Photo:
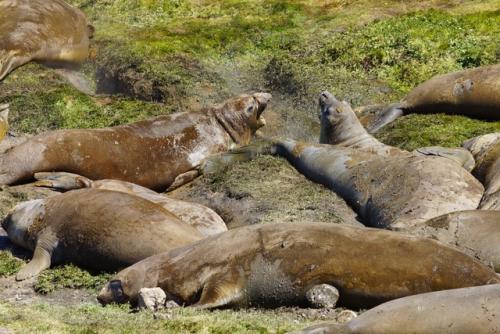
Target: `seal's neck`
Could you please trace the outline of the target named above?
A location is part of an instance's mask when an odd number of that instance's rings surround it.
[[[364,139],[364,137],[369,136],[369,135],[363,127],[352,110],[344,110],[347,108],[343,108],[342,115],[333,122],[329,120],[327,115],[322,115],[321,121],[320,144],[327,144],[338,145],[347,142],[351,142]]]
[[[252,131],[247,125],[247,121],[244,116],[244,115],[228,108],[220,107],[222,108],[214,108],[209,111],[215,117],[217,121],[228,134],[231,138],[236,144],[241,145],[247,144],[250,142],[252,135]]]

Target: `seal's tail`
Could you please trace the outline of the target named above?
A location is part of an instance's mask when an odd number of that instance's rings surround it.
[[[378,132],[382,128],[388,124],[389,124],[404,114],[401,103],[397,103],[399,104],[394,104],[390,105],[388,109],[387,109],[378,116],[373,123],[367,130],[372,134]]]
[[[222,171],[226,169],[230,166],[238,162],[251,161],[260,155],[273,154],[273,149],[276,143],[276,141],[272,139],[261,139],[250,144],[224,153],[212,155],[205,160],[200,168],[201,174],[214,174]]]

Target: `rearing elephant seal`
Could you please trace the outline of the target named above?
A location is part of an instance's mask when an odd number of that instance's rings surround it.
[[[500,133],[493,133],[470,139],[464,143],[464,147],[470,150],[476,160],[476,166],[472,172],[485,186],[485,193],[478,209],[496,210],[500,210]]]
[[[436,113],[459,114],[476,118],[487,119],[500,119],[500,79],[500,64],[492,65],[435,76],[419,85],[411,91],[401,103],[393,105],[379,116],[369,128],[369,132],[374,133],[404,114],[413,113]]]
[[[495,284],[484,286],[474,287],[427,293],[403,298],[385,303],[366,312],[344,324],[321,324],[293,333],[296,334],[399,334],[403,333],[422,334],[487,334],[500,333],[500,284]]]
[[[206,308],[258,305],[270,307],[306,304],[306,292],[320,284],[332,285],[340,291],[340,303],[349,307],[367,307],[392,299],[420,293],[500,282],[500,278],[487,267],[471,257],[449,247],[429,239],[406,236],[395,232],[323,223],[278,223],[237,228],[172,251],[156,255],[135,264],[118,273],[100,292],[98,299],[103,304],[114,302],[135,302],[141,288],[160,287],[179,304],[190,305]]]
[[[196,241],[203,238],[200,232],[185,223],[164,208],[145,199],[120,192],[94,189],[85,189],[72,191],[40,200],[34,200],[17,205],[5,219],[2,224],[12,242],[28,249],[34,250],[33,259],[17,274],[16,279],[22,280],[36,275],[53,264],[64,262],[72,262],[90,269],[112,271],[135,263],[152,255],[167,251]]]
[[[35,177],[38,181],[34,183],[37,186],[66,190],[88,188],[118,191],[141,197],[152,202],[160,205],[178,217],[184,222],[194,227],[205,236],[207,236],[227,231],[227,226],[221,217],[211,209],[201,204],[183,201],[165,196],[149,189],[135,184],[123,181],[106,179],[94,181],[76,174],[61,172],[53,173],[35,173]]]
[[[52,67],[66,67],[83,63],[88,57],[90,40],[94,30],[92,26],[88,24],[83,12],[61,0],[0,0],[0,81],[4,79],[11,71],[31,61],[36,61]]]
[[[0,155],[0,183],[9,185],[31,179],[36,172],[62,171],[81,175],[93,180],[104,179],[116,179],[138,184],[151,189],[162,190],[179,186],[196,177],[198,167],[208,155],[228,150],[233,143],[240,144],[247,144],[257,129],[264,125],[261,115],[272,95],[265,93],[256,93],[252,95],[241,95],[222,104],[199,112],[184,112],[161,116],[125,125],[100,129],[81,129],[52,131],[36,136]]]

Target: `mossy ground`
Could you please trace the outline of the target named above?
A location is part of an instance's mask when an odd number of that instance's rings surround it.
[[[239,93],[260,90],[272,91],[274,99],[266,112],[268,123],[265,135],[286,135],[299,139],[316,140],[318,131],[317,94],[326,88],[356,106],[395,102],[404,96],[412,87],[436,74],[500,62],[500,11],[496,0],[472,1],[440,0],[415,1],[285,0],[205,0],[151,0],[131,1],[71,0],[85,11],[96,28],[91,60],[84,67],[85,74],[101,92],[118,93],[111,96],[88,97],[73,89],[51,71],[35,64],[28,65],[16,71],[0,84],[0,102],[10,102],[12,128],[17,132],[38,133],[47,129],[100,127],[121,124],[151,116],[202,107]],[[148,314],[132,314],[124,307],[101,308],[94,305],[66,306],[46,304],[22,305],[3,302],[0,306],[0,326],[20,332],[155,332],[256,333],[279,332],[308,325],[309,320],[277,311],[223,311],[209,312],[186,309],[175,311],[169,320],[153,320]],[[208,204],[227,203],[240,209],[227,215],[257,218],[253,223],[286,220],[324,220],[339,222],[349,215],[340,211],[341,201],[328,191],[303,179],[281,159],[261,157],[255,161],[239,164],[219,175],[199,179],[185,194]],[[407,149],[432,145],[455,146],[473,136],[500,130],[500,122],[485,122],[458,116],[434,115],[409,115],[398,120],[377,135],[384,142]],[[107,276],[93,276],[73,266],[50,269],[35,284],[39,291],[49,293],[59,287],[96,289]],[[21,263],[5,252],[0,252],[0,276],[13,274]],[[2,197],[2,209],[23,199],[23,192]]]

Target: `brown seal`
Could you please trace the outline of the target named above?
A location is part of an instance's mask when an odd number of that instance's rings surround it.
[[[411,153],[401,149],[384,144],[368,133],[362,125],[355,112],[347,102],[343,101],[339,101],[330,93],[326,91],[320,94],[319,101],[321,113],[321,122],[320,143],[347,147],[383,156],[389,157],[399,155],[415,155],[440,156],[448,158],[456,162],[469,171],[473,170],[475,162],[471,153],[467,150],[463,148],[451,148],[435,146],[419,148]]]
[[[426,292],[500,282],[500,278],[489,268],[473,258],[454,249],[429,239],[414,237],[390,231],[322,223],[278,223],[237,228],[172,251],[150,257],[119,272],[100,292],[98,299],[103,304],[114,302],[135,302],[140,288],[161,287],[170,298],[180,304],[209,308],[228,306],[259,306],[272,307],[284,305],[305,305],[308,291],[320,284],[333,285],[340,293],[339,304],[351,307],[366,307],[396,298]]]
[[[51,67],[62,68],[68,68],[82,63],[87,59],[89,52],[89,41],[93,34],[94,28],[89,25],[83,12],[61,0],[2,0],[0,4],[0,81],[4,79],[11,71],[31,61],[35,61]]]
[[[174,182],[180,179],[186,182],[185,174],[196,171],[205,158],[211,154],[228,150],[232,143],[245,144],[249,142],[254,132],[264,124],[261,115],[272,95],[265,93],[256,93],[252,95],[241,95],[222,104],[197,112],[185,112],[157,117],[133,123],[109,128],[64,130],[51,131],[34,137],[8,151],[0,156],[0,183],[9,185],[29,180],[37,172],[61,171],[78,174],[94,180],[103,179],[116,179],[134,183],[153,189],[165,189],[175,183],[177,187],[182,182]]]
[[[399,334],[403,333],[422,334],[459,334],[500,333],[500,284],[494,284],[485,286],[473,287],[428,293],[399,299],[385,303],[366,312],[344,324],[321,324],[293,333],[296,334]]]
[[[105,190],[118,191],[141,197],[162,206],[167,210],[171,212],[178,217],[184,222],[192,226],[205,236],[207,236],[227,231],[227,226],[221,217],[211,209],[203,205],[171,198],[141,186],[131,183],[123,181],[106,179],[102,180],[94,181],[79,175],[63,172],[47,173],[43,172],[41,173],[35,173],[35,178],[39,181],[35,182],[36,186],[48,187],[63,190],[71,190],[85,188],[101,189]]]
[[[485,192],[479,207],[481,209],[496,210],[500,210],[500,133],[493,133],[470,139],[464,143],[464,147],[469,149],[476,159],[476,165],[472,173],[485,185]]]
[[[414,235],[430,237],[458,248],[464,252],[479,259],[484,263],[492,267],[495,271],[500,272],[500,210],[470,210],[451,213],[437,217],[415,227],[411,232]]]
[[[413,113],[437,113],[458,114],[481,119],[500,119],[500,85],[500,64],[492,65],[435,76],[419,85],[411,91],[401,103],[393,105],[380,114],[369,128],[369,132],[374,133],[404,114]]]
[[[196,230],[162,207],[147,200],[121,192],[93,189],[81,189],[43,199],[28,201],[17,205],[1,223],[13,243],[34,251],[33,258],[17,275],[15,279],[22,280],[36,275],[53,264],[67,262],[71,262],[90,269],[111,271],[128,266],[152,255],[166,251],[200,240],[203,236]]]

